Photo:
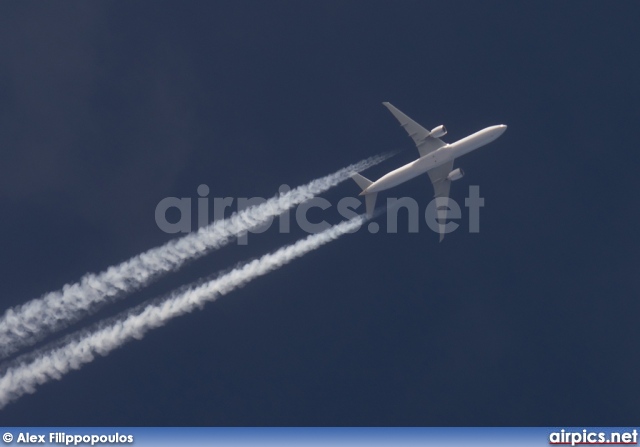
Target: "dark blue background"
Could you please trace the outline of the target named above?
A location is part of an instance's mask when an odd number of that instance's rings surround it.
[[[164,196],[197,198],[196,187],[206,182],[213,197],[272,196],[281,184],[298,185],[371,155],[394,148],[408,149],[365,174],[375,178],[418,155],[411,142],[380,102],[388,100],[426,127],[446,124],[449,142],[492,124],[508,124],[509,130],[496,142],[457,161],[468,175],[452,187],[452,198],[462,201],[469,185],[478,185],[486,201],[479,235],[459,230],[440,243],[431,231],[348,235],[208,306],[203,310],[179,319],[6,407],[0,414],[4,425],[631,425],[637,423],[639,330],[637,129],[640,116],[640,5],[634,1],[513,2],[509,1],[137,2],[71,2],[5,2],[0,5],[0,268],[2,308],[16,305],[171,239],[154,224],[154,208]],[[99,318],[291,241],[300,234],[280,235],[273,229],[242,246],[230,245],[100,314]],[[411,196],[426,206],[433,190],[422,177],[399,187],[390,196]],[[355,184],[345,183],[324,196],[331,199],[358,193]]]

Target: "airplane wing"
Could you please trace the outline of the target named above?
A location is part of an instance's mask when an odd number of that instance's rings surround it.
[[[454,161],[452,160],[427,172],[434,188],[434,197],[436,198],[441,197],[448,198],[450,189],[451,181],[446,178],[452,170]],[[440,242],[443,240],[445,234],[444,231],[444,227],[446,223],[446,216],[447,206],[437,206],[437,219],[439,224]]]
[[[424,128],[388,102],[383,102],[383,106],[384,104],[396,118],[414,141],[421,157],[447,144],[438,138],[430,137],[430,131]]]

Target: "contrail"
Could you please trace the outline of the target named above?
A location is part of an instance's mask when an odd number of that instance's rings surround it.
[[[327,190],[345,180],[354,172],[362,171],[392,156],[397,152],[390,152],[363,160],[268,200],[261,204],[233,214],[229,219],[216,221],[200,230],[147,251],[97,274],[91,273],[81,278],[79,282],[65,285],[61,290],[48,293],[41,297],[7,310],[0,320],[0,358],[5,358],[25,347],[30,346],[52,333],[68,326],[95,311],[108,301],[123,297],[129,293],[141,288],[164,274],[177,270],[187,261],[196,259],[232,241],[244,232],[267,222],[271,218]]]
[[[146,306],[141,312],[133,312],[126,317],[108,326],[80,336],[61,347],[53,349],[30,362],[24,362],[8,368],[0,381],[0,410],[12,401],[27,393],[35,393],[36,387],[54,379],[61,379],[63,375],[93,361],[97,354],[104,356],[132,339],[141,339],[151,329],[162,326],[171,319],[192,311],[243,285],[260,276],[264,275],[329,242],[348,232],[356,230],[367,218],[363,216],[359,216],[348,221],[343,222],[317,234],[311,235],[294,243],[234,269],[218,278],[169,297],[159,304]]]

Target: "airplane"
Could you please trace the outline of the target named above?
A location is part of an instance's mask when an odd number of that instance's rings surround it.
[[[415,143],[419,152],[418,159],[388,173],[374,182],[357,173],[351,176],[356,183],[363,189],[360,194],[365,196],[367,216],[372,217],[377,196],[379,192],[396,186],[426,172],[434,186],[434,198],[448,198],[451,182],[464,177],[464,172],[461,168],[453,169],[454,159],[483,146],[493,141],[502,135],[507,129],[507,125],[496,125],[488,127],[455,142],[450,144],[444,142],[439,138],[446,135],[447,131],[444,125],[437,126],[430,131],[424,128],[388,102],[382,102],[401,124]],[[447,206],[441,205],[437,207],[441,242],[444,238]]]

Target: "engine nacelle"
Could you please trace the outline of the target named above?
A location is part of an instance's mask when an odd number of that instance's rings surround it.
[[[457,168],[449,173],[446,180],[453,181],[461,179],[464,175],[464,171],[460,168]]]
[[[447,134],[447,131],[444,125],[439,125],[441,126],[436,127],[430,131],[430,135],[429,136],[436,138],[442,137],[443,136]]]

